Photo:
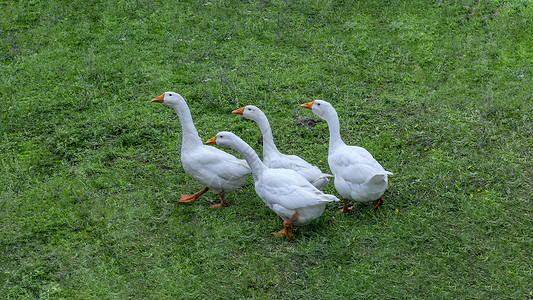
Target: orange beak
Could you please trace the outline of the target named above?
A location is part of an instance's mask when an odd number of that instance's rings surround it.
[[[246,107],[242,107],[242,108],[237,109],[233,111],[231,112],[235,114],[243,115],[244,109]]]
[[[300,106],[311,110],[313,105],[314,101],[310,101],[312,102],[305,103]]]
[[[215,136],[211,138],[206,142],[206,144],[211,145],[216,145],[216,136]]]
[[[163,94],[151,100],[151,102],[155,102],[162,103],[164,102],[164,95],[166,94]]]

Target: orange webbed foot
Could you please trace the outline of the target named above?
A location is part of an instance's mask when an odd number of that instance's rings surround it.
[[[293,225],[291,224],[285,224],[284,222],[284,228],[277,232],[273,232],[271,233],[275,236],[287,236],[285,237],[289,240],[292,240],[293,238]]]
[[[293,238],[293,225],[292,223],[298,218],[298,214],[296,213],[294,213],[291,219],[288,219],[284,221],[284,225],[283,229],[278,232],[273,232],[272,234],[275,236],[286,236],[288,240],[292,240]]]
[[[186,203],[191,203],[199,199],[200,196],[209,190],[209,188],[208,187],[204,187],[202,190],[192,195],[181,195],[180,199],[177,201],[181,202]]]
[[[286,228],[284,226],[284,228],[277,232],[272,232],[272,235],[277,236],[286,236],[287,234]]]
[[[195,194],[191,195],[181,195],[180,199],[177,201],[184,203],[191,203],[199,199],[199,196]]]
[[[352,206],[349,207],[345,206],[343,208],[339,210],[339,211],[343,213],[347,213],[353,210],[354,207]]]
[[[219,195],[221,199],[221,203],[220,204],[210,205],[209,208],[221,208],[226,206],[229,204],[225,201],[225,197],[224,192],[220,192]]]
[[[345,199],[344,197],[343,201],[344,205],[342,209],[341,208],[340,212],[345,213],[347,213],[353,210],[353,206],[348,207],[347,205],[348,203],[348,199]]]
[[[221,208],[227,206],[228,204],[228,203],[224,201],[219,204],[210,205],[209,208]]]

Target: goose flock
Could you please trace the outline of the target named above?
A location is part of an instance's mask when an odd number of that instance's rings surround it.
[[[293,239],[293,225],[302,226],[308,224],[322,215],[328,202],[341,201],[336,196],[322,192],[332,177],[335,188],[342,198],[343,204],[342,212],[346,213],[354,208],[348,206],[349,199],[358,202],[370,202],[375,201],[374,210],[383,202],[383,195],[388,185],[388,175],[393,175],[381,166],[365,148],[346,145],[340,137],[340,125],[337,113],[331,104],[322,100],[316,100],[300,105],[308,109],[327,122],[330,136],[328,154],[328,162],[332,175],[323,172],[317,167],[295,155],[287,155],[280,152],[276,146],[269,122],[265,114],[257,106],[247,105],[232,112],[258,123],[263,139],[263,161],[247,143],[233,133],[225,131],[220,132],[203,144],[194,125],[188,105],[180,94],[172,92],[167,92],[151,100],[173,108],[179,118],[182,129],[181,162],[186,174],[206,187],[191,195],[182,195],[178,201],[188,203],[199,200],[200,196],[210,189],[220,195],[221,203],[209,207],[218,208],[226,206],[225,194],[243,186],[249,174],[253,176],[255,192],[265,204],[283,220],[283,228],[278,232],[272,232],[277,236],[284,236],[289,240]],[[224,151],[208,145],[216,145],[237,151],[245,159],[239,159]]]

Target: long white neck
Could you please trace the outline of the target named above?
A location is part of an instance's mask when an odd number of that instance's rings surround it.
[[[255,120],[259,127],[261,131],[263,139],[263,159],[268,159],[272,156],[280,153],[277,148],[274,142],[272,131],[267,118],[263,113],[259,113],[259,119]]]
[[[191,114],[189,109],[186,103],[183,101],[172,106],[178,116],[181,124],[182,130],[182,149],[195,146],[202,145],[202,141],[198,134],[193,122]]]
[[[340,134],[340,125],[337,113],[334,109],[332,109],[327,111],[325,116],[324,118],[328,124],[329,131],[330,135],[329,142],[329,152],[331,155],[332,149],[333,149],[339,146],[345,145],[345,144],[342,140]]]
[[[266,165],[262,162],[256,152],[245,142],[239,138],[236,138],[234,144],[230,148],[240,153],[244,157],[251,169],[255,181],[267,168]]]

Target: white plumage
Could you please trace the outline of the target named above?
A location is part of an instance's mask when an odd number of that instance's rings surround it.
[[[325,194],[310,183],[301,175],[296,171],[288,169],[280,169],[268,168],[259,158],[253,149],[241,139],[231,132],[220,132],[206,143],[211,144],[215,144],[238,151],[246,160],[251,168],[254,180],[256,193],[265,203],[270,208],[279,216],[284,220],[284,228],[280,231],[272,234],[279,235],[286,235],[288,239],[292,239],[292,226],[309,224],[313,220],[321,216],[327,203],[334,201],[339,201],[339,199],[333,195]]]
[[[270,168],[280,168],[291,169],[299,173],[307,180],[316,187],[321,190],[325,188],[329,182],[329,177],[332,177],[332,175],[324,173],[317,167],[309,163],[303,159],[295,155],[290,155],[282,154],[277,148],[274,142],[272,131],[268,120],[265,114],[258,108],[252,105],[249,105],[233,111],[233,113],[242,115],[246,118],[255,121],[258,125],[261,131],[263,139],[263,163]]]
[[[358,202],[367,202],[380,199],[374,207],[375,209],[382,201],[382,197],[388,185],[388,176],[393,174],[382,167],[365,148],[354,146],[349,146],[344,143],[340,136],[340,128],[338,116],[335,110],[331,104],[322,100],[316,100],[311,102],[303,104],[302,107],[310,109],[318,116],[326,121],[328,124],[330,135],[328,155],[328,163],[334,177],[334,184],[337,191],[342,197],[344,202],[343,212],[348,212],[352,208],[347,206],[348,198]]]
[[[226,206],[225,196],[225,192],[230,192],[244,185],[246,179],[251,170],[246,161],[242,159],[238,159],[234,156],[221,150],[203,144],[194,126],[188,106],[182,96],[173,92],[167,92],[153,99],[152,102],[159,102],[174,109],[179,118],[182,128],[181,163],[186,173],[191,177],[206,186],[200,191],[192,195],[181,195],[180,202],[193,202],[209,189],[219,194],[221,198],[221,203],[216,205],[211,205],[210,208]]]

